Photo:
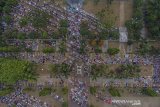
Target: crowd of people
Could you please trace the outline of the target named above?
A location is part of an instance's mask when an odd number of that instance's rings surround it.
[[[74,13],[71,11],[69,11],[68,14],[68,18],[69,28],[68,26],[69,35],[73,36],[77,35],[75,36],[79,36],[81,34],[79,33],[80,27],[79,26],[81,22],[81,16],[79,15],[80,14]]]
[[[50,106],[45,102],[40,101],[40,100],[35,97],[27,95],[28,94],[21,93],[18,91],[17,91],[15,92],[11,95],[5,96],[0,97],[1,102],[7,104],[8,106],[9,107],[13,107],[11,106],[16,105],[16,107],[26,107],[30,106],[35,107],[52,107]]]
[[[153,63],[154,68],[154,72],[153,76],[154,82],[160,84],[160,57],[158,57],[160,56],[156,57]],[[160,86],[160,85],[159,84],[159,86]]]
[[[86,83],[82,81],[78,80],[70,80],[70,82],[72,86],[70,94],[69,93],[71,100],[72,98],[72,101],[76,103],[82,107],[87,107],[88,103],[88,93],[87,95],[88,91],[87,93]]]
[[[18,81],[13,85],[14,87],[14,92],[12,92],[12,93],[5,96],[0,96],[0,103],[3,103],[7,105],[7,107],[13,107],[15,105],[17,107],[51,107],[53,106],[48,103],[44,102],[40,100],[39,99],[39,98],[29,95],[25,93],[25,89],[30,88],[30,87],[34,90],[39,91],[43,90],[46,87],[63,87],[64,84],[61,82],[56,83],[52,81],[53,82],[43,82],[43,83],[36,81],[38,82],[30,82],[26,80],[22,80],[24,81]],[[54,92],[53,92],[49,95],[56,101],[62,103],[64,102],[64,98],[63,97],[59,95]],[[0,84],[0,89],[2,89],[6,87],[4,84]]]
[[[15,91],[12,93],[6,96],[0,96],[0,103],[4,103],[7,104],[8,107],[14,107],[12,106],[21,107],[26,107],[30,106],[35,107],[51,107],[51,105],[47,104],[49,103],[43,102],[39,99],[37,98],[24,93],[23,92],[24,86],[23,88],[22,84],[19,84],[18,81],[15,85]]]
[[[27,14],[31,12],[32,11],[34,10],[32,9],[37,9],[43,11],[52,16],[54,16],[49,19],[49,21],[47,27],[47,33],[49,34],[53,33],[55,29],[53,28],[58,28],[59,24],[59,20],[64,19],[66,18],[65,14],[66,14],[65,10],[59,6],[57,5],[59,4],[55,4],[48,2],[40,0],[29,0],[23,1],[25,0],[20,0],[18,6],[14,7],[13,12],[11,13],[13,16],[14,17],[13,26],[18,29],[18,31],[27,33],[35,31],[39,31],[37,29],[32,26],[32,24],[28,24],[27,26],[23,27],[20,26],[19,23],[20,20],[27,16]],[[43,1],[43,5],[42,3]]]
[[[63,8],[57,4],[49,1],[35,0],[29,0],[23,1],[25,0],[19,0],[19,4],[15,7],[14,8],[11,14],[12,14],[13,18],[12,27],[14,27],[18,29],[18,31],[27,33],[35,31],[37,32],[38,30],[31,25],[33,24],[28,24],[27,26],[21,27],[19,23],[21,19],[23,19],[29,13],[34,9],[37,9],[45,12],[51,16],[53,17],[51,19],[50,17],[47,27],[47,33],[49,34],[51,34],[56,30],[54,29],[59,27],[59,21],[63,19],[67,19],[71,25],[72,21],[79,25],[80,21],[80,19],[85,20],[87,20],[89,23],[90,29],[95,30],[99,29],[97,28],[98,24],[100,24],[96,18],[92,15],[88,13],[81,9],[73,13],[71,12],[73,11],[70,7],[69,9]],[[80,35],[76,33],[79,33],[79,28],[74,28],[75,26],[71,28],[70,28],[71,26],[67,29],[70,30],[74,30],[73,34],[70,35]]]
[[[133,64],[148,65],[152,65],[153,63],[153,59],[155,59],[151,56],[145,57],[137,55],[134,55],[132,58],[131,56],[125,57],[123,58],[118,55],[114,56],[115,57],[111,57],[108,55],[96,54],[94,57],[90,58],[90,62],[93,63],[97,64],[95,63],[104,64]]]

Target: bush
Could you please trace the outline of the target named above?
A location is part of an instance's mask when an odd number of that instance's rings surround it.
[[[141,36],[141,30],[143,26],[143,11],[142,10],[143,0],[134,0],[133,3],[134,3],[133,6],[133,14],[132,19],[127,21],[125,24],[126,26],[128,31],[129,39],[139,40]]]
[[[67,87],[63,87],[65,88],[61,88],[63,89],[61,90],[64,95],[68,94],[68,88]]]
[[[42,89],[39,93],[39,96],[46,96],[51,94],[52,90],[51,88],[46,88]]]
[[[26,33],[20,32],[18,32],[17,37],[17,39],[24,40],[26,37]]]
[[[18,47],[8,46],[4,47],[0,47],[0,52],[19,52],[20,50]]]
[[[95,87],[90,87],[89,90],[92,95],[95,95],[96,91],[97,93],[97,88]]]
[[[0,96],[4,96],[9,94],[12,93],[14,89],[10,87],[6,87],[8,88],[5,88],[1,90],[0,91]]]
[[[116,48],[108,48],[107,53],[110,55],[114,55],[118,54],[120,50]]]
[[[60,53],[64,53],[68,51],[67,50],[66,43],[65,42],[61,42],[59,47],[59,51]]]
[[[49,20],[49,16],[50,17],[46,12],[39,10],[36,9],[36,10],[31,11],[29,15],[29,19],[33,26],[34,27],[38,29],[42,28],[46,28]]]
[[[60,23],[60,27],[63,27],[67,28],[68,26],[68,21],[66,20],[61,20]]]
[[[30,92],[33,91],[31,92],[36,91],[34,89],[30,87],[26,87],[23,91],[26,92]]]
[[[27,18],[23,18],[19,21],[19,25],[22,27],[26,26],[28,23],[28,22]]]
[[[132,40],[128,40],[127,44],[130,45],[134,44],[133,43],[133,41]]]
[[[51,47],[47,47],[43,49],[43,53],[54,53],[55,51],[55,49]]]
[[[109,92],[112,96],[117,97],[115,96],[120,97],[121,96],[119,91],[115,88],[114,87],[110,87],[109,90]]]
[[[100,47],[96,46],[94,50],[96,54],[97,53],[102,53],[102,49]]]
[[[68,103],[67,102],[63,102],[62,105],[62,107],[68,107]]]
[[[144,16],[145,20],[146,28],[147,26],[149,33],[149,37],[152,39],[156,39],[154,40],[159,39],[160,39],[160,30],[159,21],[160,11],[157,10],[160,10],[160,4],[159,0],[147,0],[146,3],[147,1],[146,5],[145,18]]]
[[[7,24],[10,24],[12,20],[11,16],[10,15],[6,15],[5,14],[4,19]]]
[[[157,93],[151,88],[143,88],[141,92],[146,95],[154,97],[155,96],[157,96]]]
[[[11,11],[11,7],[6,5],[6,6],[3,7],[3,12],[9,14]]]
[[[141,75],[139,74],[141,71],[140,66],[136,65],[129,64],[127,65],[122,65],[116,69],[115,79],[116,78],[131,78],[138,77]]]

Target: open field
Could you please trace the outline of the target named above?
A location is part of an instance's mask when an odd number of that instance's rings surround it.
[[[123,96],[121,97],[109,97],[111,95],[107,92],[109,91],[107,91],[101,94],[105,96],[106,95],[110,98],[111,98],[111,101],[116,100],[121,100],[119,101],[126,100],[133,101],[137,100],[135,101],[140,101],[140,105],[133,105],[128,103],[124,104],[120,103],[122,104],[109,104],[104,101],[100,100],[94,96],[92,95],[90,95],[89,99],[89,103],[90,105],[94,105],[96,107],[158,107],[160,106],[160,102],[157,100],[160,100],[160,97],[149,97],[144,95],[140,95],[132,93],[131,94],[128,90],[130,89],[124,88],[126,89],[122,88],[120,88],[118,89],[120,93]],[[98,91],[100,91],[99,89]]]

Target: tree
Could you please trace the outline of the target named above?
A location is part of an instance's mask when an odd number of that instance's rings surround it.
[[[24,40],[26,38],[26,34],[22,32],[18,32],[17,37],[17,39]]]
[[[42,38],[45,39],[48,37],[48,33],[45,31],[43,31],[42,34]]]
[[[120,97],[121,96],[119,91],[117,91],[119,90],[111,86],[109,89],[109,92],[112,96],[117,97],[115,96]]]
[[[19,47],[9,46],[2,46],[4,47],[0,47],[0,52],[20,52],[20,48]]]
[[[100,21],[101,20],[105,17],[105,9],[103,9],[97,13],[96,16],[99,17]]]
[[[68,93],[68,87],[63,87],[62,90],[61,90],[64,95],[67,95]]]
[[[110,55],[114,55],[118,54],[120,50],[116,48],[108,48],[107,53]]]
[[[90,107],[96,107],[92,104],[90,105],[88,106]]]
[[[52,47],[47,47],[43,49],[43,53],[54,53],[55,51],[56,50]]]
[[[65,42],[61,42],[59,48],[59,52],[61,53],[65,53],[67,51]]]
[[[66,20],[60,20],[60,27],[63,27],[67,28],[68,26],[68,21]]]
[[[96,5],[98,4],[100,0],[93,0],[95,6]]]
[[[38,38],[40,34],[37,32],[34,31],[30,32],[27,36],[27,38],[32,39]]]
[[[157,94],[153,89],[148,87],[149,88],[142,88],[141,92],[146,95],[154,97],[158,95]]]
[[[9,25],[11,22],[11,16],[9,15],[5,15],[4,18],[5,22]]]
[[[94,87],[90,87],[89,90],[92,95],[95,95],[97,91],[97,89],[94,85]]]
[[[56,31],[52,33],[51,36],[53,39],[58,39],[59,37],[59,33],[60,32]]]
[[[102,65],[97,65],[95,64],[91,66],[91,72],[90,73],[93,80],[96,80],[98,76],[99,77],[101,77],[104,76],[102,77],[106,76],[106,72],[108,68],[108,66]]]
[[[63,76],[68,77],[69,73],[70,75],[71,70],[69,65],[64,63],[60,64],[51,65],[50,68],[51,75],[56,76]]]
[[[37,9],[35,10],[34,10],[29,13],[29,17],[28,17],[33,26],[34,27],[38,29],[45,28],[47,27],[50,16],[45,12]]]
[[[21,27],[25,27],[28,23],[28,22],[27,18],[22,18],[19,22],[19,24]]]
[[[62,107],[68,107],[68,103],[67,102],[63,102],[62,105]]]
[[[80,46],[79,53],[81,54],[85,54],[86,49],[85,51],[86,46],[86,42],[83,40],[81,41],[80,42]]]
[[[133,43],[133,41],[132,40],[128,40],[127,44],[130,45],[134,44]]]
[[[151,49],[152,49],[150,44],[148,42],[144,41],[142,41],[139,46],[138,53],[141,55],[146,55],[150,53]]]
[[[84,21],[82,23],[81,21],[80,28],[80,33],[84,38],[88,38],[89,35],[90,37],[91,32],[89,30],[88,22]]]
[[[107,4],[110,5],[111,5],[114,0],[106,0]]]
[[[130,64],[126,65],[122,65],[116,69],[116,73],[115,78],[128,78],[139,77],[139,74],[141,70],[139,66],[137,65],[133,65]]]
[[[145,22],[145,23],[149,32],[149,37],[152,39],[160,39],[160,32],[159,28],[160,30],[159,21],[160,11],[157,10],[160,10],[160,1],[158,0],[147,0],[146,3],[145,18],[144,16]]]
[[[68,31],[68,29],[63,27],[60,27],[59,29],[59,33],[61,36],[62,37],[66,38]]]
[[[102,53],[102,49],[98,46],[97,45],[94,49],[95,53]]]
[[[42,89],[39,93],[39,96],[46,96],[51,94],[52,90],[51,88],[46,88]]]
[[[13,92],[15,90],[11,87],[6,87],[0,90],[0,96],[5,96]]]
[[[3,7],[3,11],[4,13],[9,14],[11,11],[11,7],[6,5],[6,6]]]
[[[18,1],[16,0],[6,0],[6,5],[10,6],[14,6],[18,4]]]
[[[143,13],[142,8],[143,4],[143,0],[134,0],[133,3],[133,15],[131,20],[126,21],[125,26],[126,26],[128,31],[129,39],[139,40],[141,37],[141,30],[143,26]]]

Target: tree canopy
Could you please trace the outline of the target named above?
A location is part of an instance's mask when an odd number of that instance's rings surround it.
[[[81,21],[80,28],[80,34],[85,38],[89,38],[89,37],[91,33],[89,30],[88,22],[84,21],[82,23]]]
[[[143,25],[143,11],[142,13],[143,0],[134,0],[133,3],[133,14],[132,19],[127,21],[125,24],[127,28],[128,31],[129,39],[139,40],[141,37],[141,32]]]
[[[116,88],[111,86],[109,89],[109,92],[112,96],[117,97],[115,96],[120,97],[121,96],[120,92],[119,92],[117,88],[116,90]]]
[[[146,95],[154,97],[158,95],[157,94],[152,88],[142,88],[141,92]]]
[[[160,8],[160,1],[158,0],[147,0],[146,10],[145,17],[146,25],[148,29],[149,33],[149,37],[155,39],[160,39],[160,28],[159,23],[160,25],[160,19],[159,21],[160,17],[160,10],[159,12]]]
[[[58,76],[62,75],[63,76],[68,77],[69,73],[70,75],[71,70],[70,66],[67,64],[64,63],[60,64],[55,64],[50,66],[50,69],[51,75]]]
[[[118,68],[116,70],[115,78],[128,78],[139,77],[139,74],[141,70],[140,71],[140,66],[136,65],[133,65],[129,64],[127,65],[122,65]]]
[[[114,55],[118,54],[120,50],[116,48],[108,48],[107,53],[110,55]]]
[[[106,65],[97,65],[95,64],[91,66],[91,73],[90,73],[93,80],[96,80],[98,76],[99,77],[105,77],[106,75],[106,71],[108,68],[108,66]]]
[[[28,17],[30,21],[34,27],[39,29],[42,28],[46,28],[49,20],[49,16],[50,17],[46,12],[36,9],[34,10],[33,10],[29,13],[29,17]]]

